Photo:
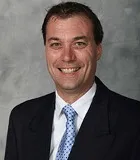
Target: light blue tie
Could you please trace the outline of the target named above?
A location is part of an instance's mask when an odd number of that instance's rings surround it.
[[[67,160],[72,147],[73,146],[76,134],[75,119],[76,114],[77,114],[75,110],[74,110],[69,104],[65,106],[62,110],[62,111],[65,115],[67,119],[66,125],[66,129],[64,134],[61,140],[58,150],[56,157],[56,160]]]

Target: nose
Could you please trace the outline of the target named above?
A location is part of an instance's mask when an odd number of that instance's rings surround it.
[[[63,61],[68,62],[73,61],[77,58],[76,57],[74,50],[70,47],[72,46],[65,46],[63,50],[62,59]]]

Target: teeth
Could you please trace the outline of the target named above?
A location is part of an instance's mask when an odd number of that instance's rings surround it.
[[[75,72],[80,68],[67,68],[63,69],[59,69],[64,73],[70,73]]]

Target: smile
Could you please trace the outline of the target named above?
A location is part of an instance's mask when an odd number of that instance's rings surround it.
[[[81,68],[79,67],[75,68],[59,68],[60,71],[64,73],[69,74],[77,71]]]

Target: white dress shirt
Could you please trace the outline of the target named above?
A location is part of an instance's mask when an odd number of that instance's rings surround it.
[[[55,107],[53,123],[52,130],[51,144],[50,155],[50,160],[55,160],[59,145],[62,137],[65,131],[66,125],[66,119],[65,115],[61,112],[63,107],[67,105],[67,104],[58,94],[56,90],[56,98]],[[96,83],[93,84],[93,85],[85,94],[72,104],[71,105],[77,113],[76,122],[76,128],[77,132],[78,132],[81,125],[89,108],[96,91]]]

